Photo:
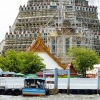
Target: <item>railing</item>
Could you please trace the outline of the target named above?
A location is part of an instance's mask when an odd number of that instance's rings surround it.
[[[100,69],[98,72],[98,79],[97,90],[97,94],[100,94]]]
[[[70,69],[66,70],[59,69],[55,68],[56,69],[44,69],[43,72],[43,76],[46,80],[46,75],[49,74],[53,74],[54,76],[54,90],[58,89],[58,75],[67,74],[68,75],[68,79],[67,83],[68,81],[67,86],[67,94],[69,94],[70,86]]]
[[[5,89],[6,84],[6,80],[4,79],[0,79],[0,89]]]

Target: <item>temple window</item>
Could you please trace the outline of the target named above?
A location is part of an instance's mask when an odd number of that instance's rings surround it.
[[[81,41],[79,37],[77,37],[77,46],[80,46],[81,45]]]
[[[12,35],[12,38],[14,38],[14,35]]]
[[[55,43],[56,43],[54,39],[52,42],[52,54],[55,54],[56,50],[56,48]]]
[[[69,38],[66,38],[65,42],[66,44],[66,49],[70,48],[69,47],[69,42],[70,42]]]
[[[84,12],[84,8],[83,6],[83,10]]]
[[[32,37],[32,34],[30,34],[30,37]]]
[[[22,37],[23,37],[22,33],[21,36]]]
[[[99,39],[99,36],[97,36],[97,39]]]
[[[44,43],[47,43],[47,39],[44,37],[43,39]]]
[[[8,34],[8,39],[10,37]]]
[[[48,33],[44,33],[44,36],[48,35],[46,34]]]
[[[20,35],[16,34],[16,38],[19,38],[19,36]]]

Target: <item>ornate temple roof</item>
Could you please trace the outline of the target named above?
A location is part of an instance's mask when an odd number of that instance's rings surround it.
[[[41,36],[39,36],[36,41],[35,39],[27,51],[40,52],[46,52],[56,63],[57,61],[57,63],[61,68],[66,69],[66,65],[62,64],[59,58],[57,58],[52,54],[50,52],[49,46],[48,48],[43,41]]]
[[[41,53],[46,52],[56,63],[57,61],[57,63],[62,69],[66,69],[69,67],[67,65],[69,64],[63,64],[61,63],[61,59],[60,58],[56,58],[53,54],[50,53],[50,51],[49,47],[47,47],[42,39],[42,37],[40,36],[36,39],[38,40],[34,40],[27,51],[39,52],[43,52]],[[71,68],[71,73],[77,73],[77,72],[74,68],[71,62],[70,70]]]

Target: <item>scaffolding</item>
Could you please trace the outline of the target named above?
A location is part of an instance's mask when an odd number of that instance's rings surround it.
[[[69,60],[70,63],[71,59],[67,58],[66,54],[69,47],[76,46],[83,46],[88,47],[92,49],[94,49],[98,42],[96,41],[97,37],[96,34],[94,37],[94,32],[99,33],[100,29],[100,27],[97,16],[97,8],[93,6],[88,6],[88,2],[85,0],[28,0],[27,6],[20,6],[18,15],[12,27],[11,28],[11,33],[7,34],[6,34],[5,38],[6,42],[6,46],[5,44],[4,49],[5,50],[8,48],[12,48],[18,50],[22,50],[22,51],[28,48],[34,39],[35,39],[41,34],[46,45],[50,48],[50,52],[56,56],[57,57],[59,57],[63,59],[62,62],[65,63]]]

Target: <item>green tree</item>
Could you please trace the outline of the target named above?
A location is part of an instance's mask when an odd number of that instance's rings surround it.
[[[68,55],[72,57],[73,57],[73,61],[72,62],[77,70],[78,72],[78,73],[82,74],[83,77],[85,77],[87,69],[88,70],[89,70],[93,69],[93,65],[98,63],[99,62],[99,58],[96,52],[96,51],[90,49],[85,47],[71,47],[73,48],[69,48]]]
[[[39,71],[43,68],[45,68],[45,64],[43,62],[43,58],[42,58],[36,54],[32,52],[21,52],[18,54],[18,58],[19,58],[21,62],[20,61],[20,66],[21,72],[26,74],[29,73],[35,73]]]
[[[4,70],[5,71],[9,70],[6,68],[8,67],[4,67],[8,65],[7,64],[6,59],[2,56],[0,54],[0,68]]]
[[[42,70],[40,69],[45,68],[45,64],[43,63],[43,59],[39,56],[36,54],[32,52],[18,52],[14,50],[7,50],[4,57],[2,56],[0,56],[0,66],[3,70],[7,70],[17,72],[21,72],[25,74],[30,73],[37,73],[35,72]]]
[[[21,70],[17,68],[19,67],[17,66],[20,66],[20,60],[18,58],[18,52],[17,52],[14,50],[7,50],[5,54],[4,60],[5,58],[5,64],[7,64],[3,66],[7,69],[7,70],[15,72]]]

